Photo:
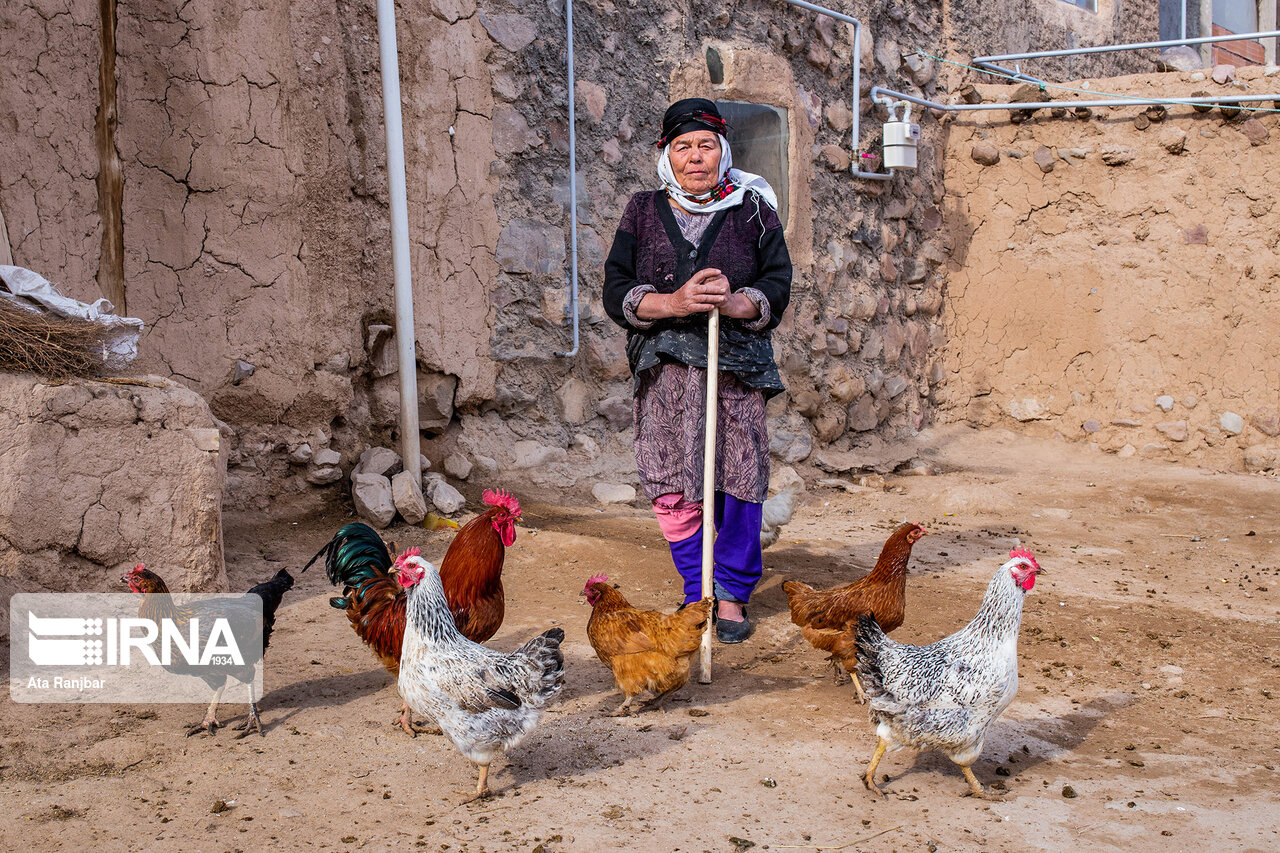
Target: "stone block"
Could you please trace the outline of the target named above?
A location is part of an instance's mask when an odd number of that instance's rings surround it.
[[[369,522],[371,526],[381,529],[389,525],[396,515],[396,508],[390,479],[380,474],[370,473],[357,473],[353,478],[352,498],[357,515]]]
[[[461,453],[455,451],[447,456],[443,461],[443,466],[446,473],[450,476],[460,480],[467,480],[472,470],[473,466],[471,462]]]
[[[533,274],[547,275],[559,273],[564,264],[566,253],[564,232],[562,228],[539,222],[514,218],[503,228],[497,244],[495,259],[502,270],[509,273],[524,275]]]
[[[393,501],[396,509],[404,520],[410,524],[417,524],[425,518],[427,511],[426,502],[419,481],[409,471],[401,471],[392,477],[391,482]]]
[[[592,494],[599,503],[606,504],[630,504],[634,502],[637,496],[637,491],[633,486],[625,484],[595,483],[592,488]]]
[[[451,515],[460,511],[465,507],[466,503],[465,499],[460,492],[438,475],[434,475],[428,482],[427,494],[434,506],[444,515]]]

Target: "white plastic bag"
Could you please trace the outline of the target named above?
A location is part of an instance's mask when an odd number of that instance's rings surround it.
[[[8,299],[24,307],[47,311],[63,316],[94,321],[112,329],[113,333],[106,343],[105,363],[110,369],[124,368],[136,358],[138,341],[145,322],[136,318],[121,317],[111,313],[115,308],[109,300],[102,298],[90,304],[83,303],[58,293],[51,282],[31,270],[20,267],[0,265],[0,298]]]

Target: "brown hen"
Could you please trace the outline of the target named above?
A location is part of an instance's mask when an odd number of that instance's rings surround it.
[[[886,541],[873,571],[856,582],[830,590],[817,590],[799,581],[791,580],[782,585],[788,599],[792,622],[801,627],[804,638],[816,648],[827,653],[838,678],[841,666],[850,674],[860,702],[865,704],[866,696],[854,671],[857,663],[856,627],[859,616],[871,616],[887,634],[901,626],[904,620],[906,576],[912,545],[927,533],[920,525],[907,522],[899,526]]]
[[[590,578],[582,591],[593,610],[587,626],[588,638],[599,659],[611,669],[624,701],[610,716],[630,715],[635,697],[646,689],[655,694],[643,709],[660,708],[666,697],[686,684],[689,678],[691,658],[700,646],[703,630],[710,613],[713,600],[705,599],[691,603],[671,615],[651,610],[639,610],[630,605],[622,594],[607,583],[607,575],[598,575]]]

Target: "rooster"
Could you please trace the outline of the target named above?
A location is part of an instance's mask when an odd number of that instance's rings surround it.
[[[866,703],[866,695],[854,671],[857,649],[854,631],[858,617],[868,615],[874,618],[885,632],[892,632],[904,622],[906,573],[913,545],[928,533],[920,525],[907,522],[899,526],[886,541],[872,573],[855,582],[832,590],[816,590],[800,581],[790,580],[782,585],[788,599],[792,622],[801,627],[803,636],[816,648],[829,653],[829,660],[839,681],[841,666],[850,674],[860,703]]]
[[[635,696],[647,689],[655,695],[644,707],[660,707],[666,697],[686,684],[690,673],[690,660],[700,646],[702,633],[712,606],[712,599],[696,601],[670,615],[651,610],[638,610],[630,605],[620,592],[607,583],[607,575],[593,575],[587,582],[582,593],[593,610],[587,626],[588,638],[599,659],[612,670],[616,684],[623,694],[624,702],[608,716],[628,716]]]
[[[997,570],[986,591],[977,615],[964,629],[928,646],[914,646],[891,641],[873,618],[859,617],[857,630],[858,670],[870,698],[870,717],[876,725],[878,743],[863,780],[869,790],[883,796],[873,777],[882,755],[905,746],[919,750],[940,750],[961,768],[974,797],[989,798],[970,768],[982,751],[987,730],[1012,701],[1017,691],[1017,642],[1026,594],[1043,571],[1029,550],[1011,550],[1009,560]]]
[[[283,568],[271,579],[253,586],[248,592],[262,600],[261,620],[256,609],[247,602],[239,599],[206,599],[179,606],[175,604],[163,579],[140,563],[120,578],[134,593],[141,594],[138,617],[158,623],[163,619],[173,620],[182,636],[187,636],[190,620],[198,618],[201,647],[208,641],[215,621],[221,618],[227,619],[233,635],[242,641],[248,640],[251,648],[258,648],[256,633],[260,636],[263,655],[268,646],[276,613],[285,593],[294,585],[294,578]],[[168,671],[200,677],[215,692],[206,714],[201,722],[188,727],[187,736],[203,731],[213,735],[221,724],[216,718],[216,708],[230,679],[248,684],[249,713],[244,723],[238,727],[243,737],[254,731],[264,736],[255,702],[253,682],[256,664],[262,658],[245,656],[243,664],[194,666],[177,660],[163,666]]]
[[[480,768],[473,799],[488,797],[488,769],[495,755],[515,747],[536,728],[546,704],[560,690],[563,683],[562,628],[549,629],[510,654],[495,651],[468,640],[458,629],[440,576],[433,565],[419,557],[412,556],[402,559],[395,579],[407,589],[407,617],[398,681],[401,694],[414,711],[433,718],[464,755]]]
[[[405,590],[393,577],[393,557],[377,531],[359,522],[345,525],[309,563],[308,567],[323,555],[329,582],[343,585],[343,595],[330,599],[330,606],[345,611],[354,631],[374,652],[393,678],[398,677],[405,622]],[[501,576],[506,548],[515,542],[515,524],[522,516],[518,500],[503,490],[485,491],[482,500],[491,507],[460,529],[446,552],[441,568],[450,609],[459,630],[469,639],[480,643],[494,635],[503,621],[504,597]],[[413,725],[406,702],[394,723],[413,737],[421,730]],[[401,557],[420,556],[417,548],[409,548]]]

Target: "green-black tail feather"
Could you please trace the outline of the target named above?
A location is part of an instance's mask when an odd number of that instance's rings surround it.
[[[336,609],[344,610],[348,607],[350,592],[359,590],[366,582],[386,577],[393,564],[392,556],[379,534],[367,525],[357,522],[343,526],[328,544],[323,548],[303,567],[303,572],[324,555],[327,578],[333,585],[343,585],[343,597],[330,598],[330,605]]]

